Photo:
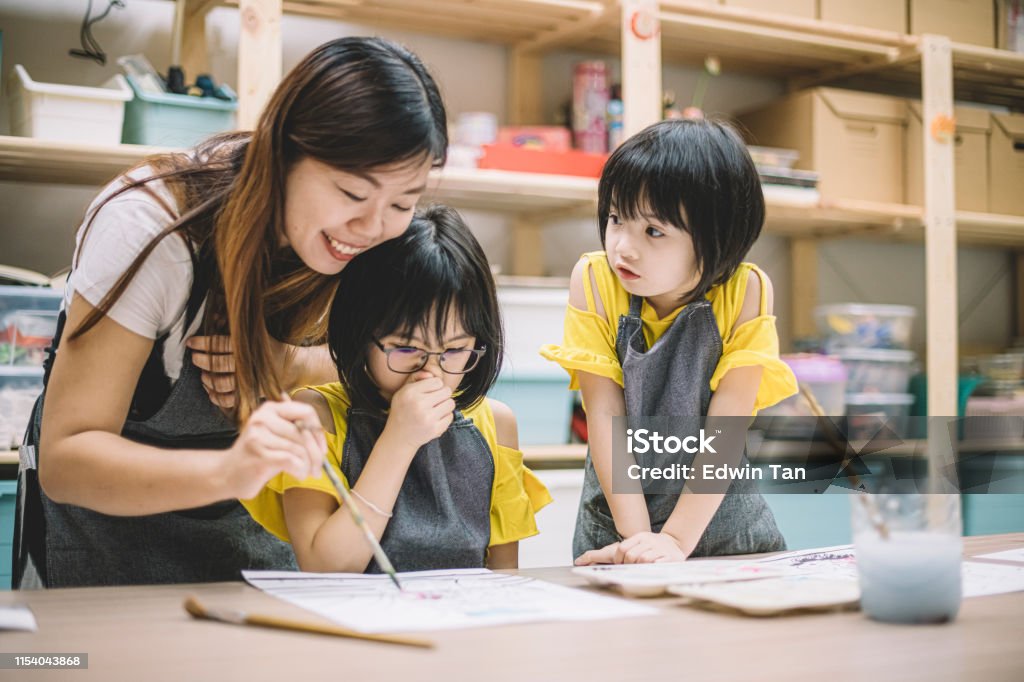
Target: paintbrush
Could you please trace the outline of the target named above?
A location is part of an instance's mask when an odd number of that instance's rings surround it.
[[[403,589],[397,577],[395,569],[372,531],[367,524],[361,512],[354,502],[348,490],[339,478],[325,457],[322,462],[323,469],[332,484],[357,525],[363,533],[371,548],[378,565],[399,590]],[[294,422],[299,431],[311,431],[313,427],[301,422]],[[290,402],[291,398],[284,392],[281,398],[286,402]]]
[[[367,524],[361,512],[354,502],[349,492],[338,477],[336,473],[325,458],[323,462],[323,468],[331,482],[338,492],[356,524],[363,532],[373,552],[374,557],[382,571],[386,573],[399,590],[403,589],[397,577],[395,569],[385,553],[379,542]]]
[[[217,609],[205,608],[194,595],[189,595],[184,602],[185,610],[195,618],[240,625],[251,625],[255,626],[337,636],[386,643],[391,643],[432,649],[434,643],[428,640],[402,636],[364,633],[334,625],[288,619],[275,616],[255,614],[233,609]]]
[[[801,396],[813,414],[825,428],[826,437],[830,444],[843,458],[840,467],[840,472],[844,468],[848,461],[843,441],[836,432],[835,426],[825,413],[808,386],[798,382],[799,391]],[[889,535],[889,529],[869,493],[855,495],[859,501],[864,506],[868,519],[883,540],[888,539]],[[847,473],[853,487],[860,487],[860,480],[858,475],[852,471]]]

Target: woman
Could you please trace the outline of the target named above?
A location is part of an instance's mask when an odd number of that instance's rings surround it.
[[[236,499],[254,496],[269,478],[283,471],[302,478],[320,469],[325,442],[297,424],[317,422],[312,407],[294,402],[261,401],[291,387],[338,379],[323,344],[326,315],[337,285],[337,274],[361,252],[405,231],[431,168],[444,163],[447,144],[445,111],[436,84],[415,55],[382,39],[344,38],[316,48],[281,82],[253,132],[216,136],[190,152],[152,158],[107,186],[90,208],[79,234],[61,322],[23,455],[14,586],[66,586],[236,580],[241,568],[294,568],[292,550],[254,523]]]

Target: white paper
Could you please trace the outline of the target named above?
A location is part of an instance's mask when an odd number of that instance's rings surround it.
[[[12,606],[0,606],[0,630],[18,630],[34,632],[38,630],[36,621],[32,612],[27,606],[17,605]]]
[[[845,579],[852,581],[858,580],[855,552],[852,545],[836,546],[794,551],[756,561],[769,566],[785,566],[797,571],[818,577]],[[962,563],[962,597],[967,598],[1024,591],[1024,567],[1000,565],[966,560]],[[994,558],[992,554],[983,558]],[[1017,553],[1022,550],[1010,550]]]
[[[485,569],[450,570],[398,573],[403,589],[399,592],[387,576],[339,573],[332,574],[270,571],[243,571],[244,578],[256,588],[350,628],[370,633],[426,631],[542,621],[580,621],[653,615],[656,609],[620,599],[552,584],[523,576],[491,572]]]
[[[962,574],[963,580],[963,598],[985,596],[1020,591],[1024,591],[1024,566],[1009,566],[970,561],[964,561]]]
[[[975,559],[994,559],[1006,561],[1020,562],[1024,564],[1024,548],[1018,548],[972,557]]]
[[[758,563],[733,560],[702,560],[668,563],[600,565],[574,568],[573,573],[581,576],[593,585],[615,588],[631,596],[657,596],[665,593],[670,586],[677,585],[756,580],[777,577],[790,573],[789,569],[783,567],[767,566]]]

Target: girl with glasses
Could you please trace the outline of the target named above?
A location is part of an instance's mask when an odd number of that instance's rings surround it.
[[[434,206],[416,217],[406,233],[363,254],[341,273],[339,287],[353,295],[335,298],[328,322],[328,342],[341,382],[302,389],[294,398],[313,407],[319,416],[328,444],[327,460],[339,475],[398,571],[475,567],[506,568],[518,566],[518,541],[537,533],[534,513],[552,499],[543,485],[523,464],[514,416],[508,406],[485,397],[500,369],[504,336],[494,286],[485,254],[458,214],[452,209]],[[275,536],[292,543],[300,568],[307,571],[380,572],[370,548],[325,474],[303,480],[286,473],[274,477],[256,498],[243,502],[254,518]]]

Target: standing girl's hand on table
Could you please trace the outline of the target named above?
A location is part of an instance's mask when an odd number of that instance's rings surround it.
[[[673,536],[664,532],[640,532],[620,542],[615,553],[615,563],[649,563],[685,561],[688,555]]]
[[[250,417],[224,459],[223,474],[227,486],[239,499],[248,499],[257,495],[269,479],[282,471],[300,479],[319,476],[327,446],[316,410],[309,405],[291,400],[283,402],[266,401]]]
[[[186,340],[185,344],[192,352],[192,361],[201,371],[201,381],[212,403],[223,409],[232,409],[236,403],[235,363],[230,336],[218,335],[216,336],[195,336]]]

